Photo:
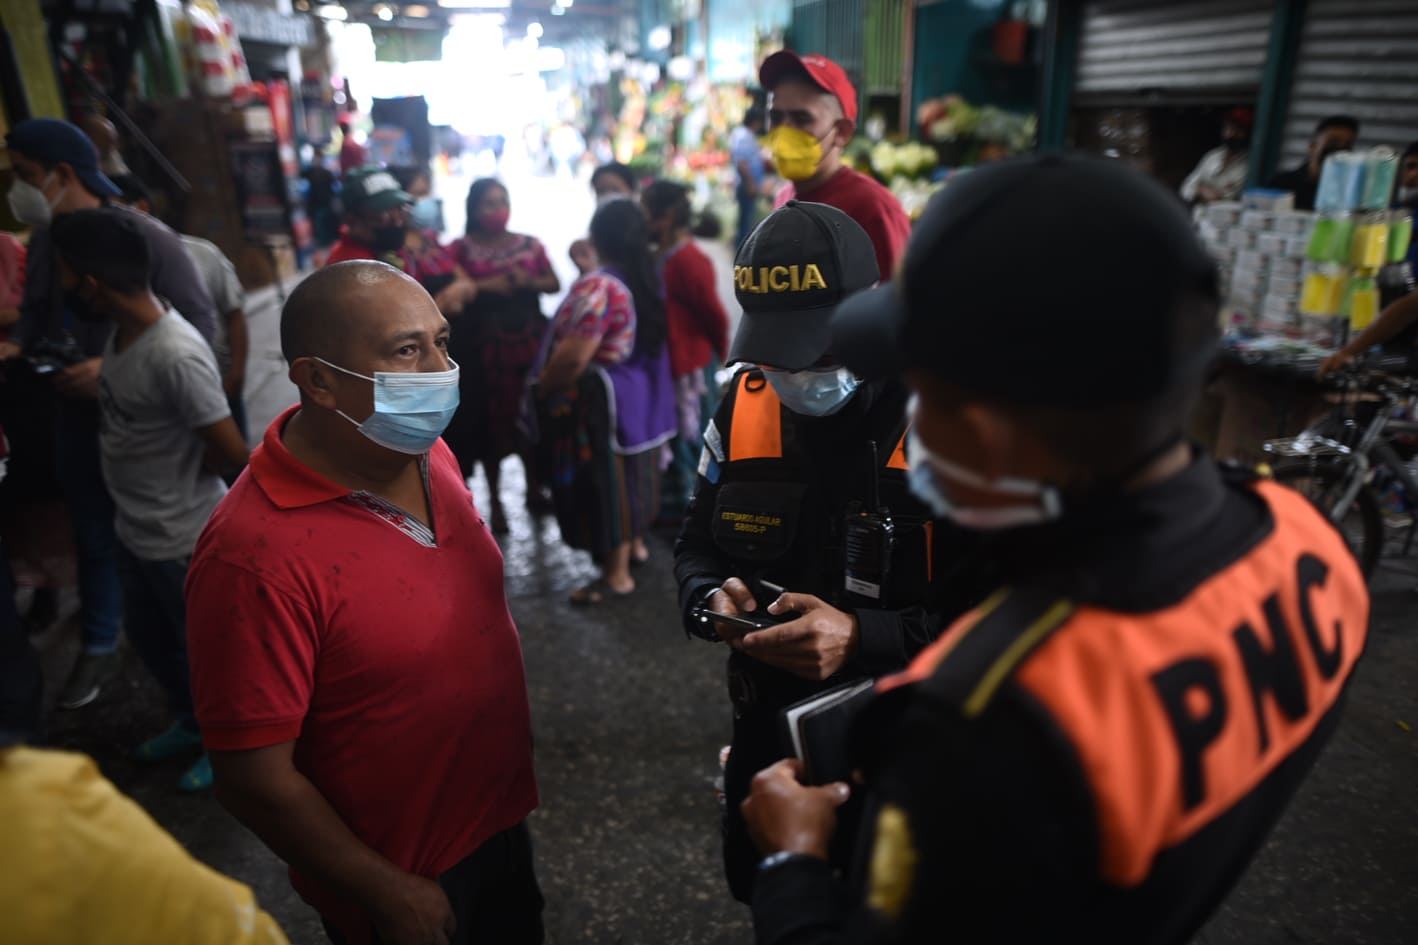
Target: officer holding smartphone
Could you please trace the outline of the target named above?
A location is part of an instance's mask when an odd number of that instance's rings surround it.
[[[766,218],[740,247],[735,267],[736,296],[745,311],[728,360],[743,364],[706,432],[696,488],[674,555],[684,627],[693,636],[730,645],[728,681],[734,716],[733,743],[725,774],[724,854],[730,888],[737,899],[749,902],[758,860],[738,812],[754,773],[786,755],[779,731],[779,713],[787,706],[847,680],[876,677],[900,669],[938,634],[947,619],[973,603],[953,568],[963,558],[959,530],[931,521],[925,507],[909,494],[905,456],[907,391],[899,380],[862,379],[828,357],[830,313],[843,298],[878,281],[875,253],[866,232],[844,213],[827,205],[792,201]]]

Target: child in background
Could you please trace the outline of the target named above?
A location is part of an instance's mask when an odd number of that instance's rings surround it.
[[[673,447],[673,462],[662,491],[661,520],[676,520],[683,515],[694,488],[697,462],[705,423],[713,414],[717,402],[713,373],[727,352],[729,319],[717,293],[714,265],[695,244],[691,235],[691,212],[688,188],[670,181],[656,180],[645,189],[641,199],[653,239],[658,245],[666,302],[672,375],[675,383],[678,428]]]

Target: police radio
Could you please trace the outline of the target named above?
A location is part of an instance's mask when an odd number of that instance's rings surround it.
[[[880,603],[886,595],[895,536],[895,527],[889,510],[881,506],[878,476],[879,455],[876,441],[868,441],[867,448],[869,463],[867,481],[867,506],[854,502],[849,504],[844,528],[845,565],[844,589],[851,593]]]

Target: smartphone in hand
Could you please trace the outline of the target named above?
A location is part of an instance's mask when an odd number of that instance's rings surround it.
[[[737,616],[718,613],[701,606],[691,609],[691,615],[707,622],[713,622],[732,627],[741,632],[746,633],[767,628],[777,625],[781,620],[767,615],[752,614]]]

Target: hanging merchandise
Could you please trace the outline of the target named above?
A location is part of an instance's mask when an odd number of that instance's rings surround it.
[[[195,0],[185,7],[185,17],[177,22],[177,33],[193,85],[210,97],[228,98],[236,88],[250,83],[250,75],[231,19],[222,14],[215,0]]]

